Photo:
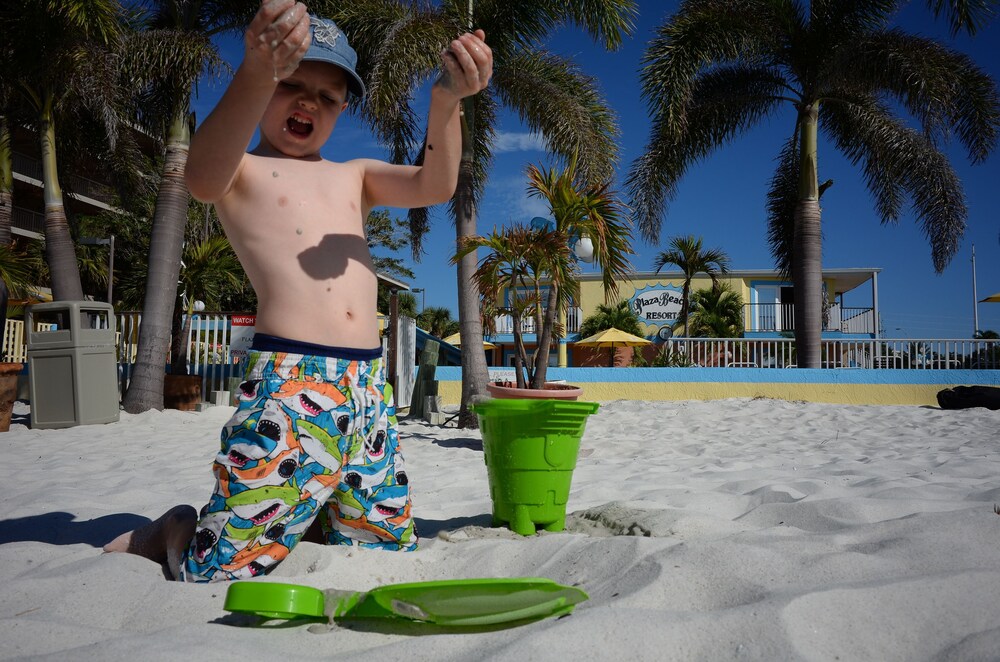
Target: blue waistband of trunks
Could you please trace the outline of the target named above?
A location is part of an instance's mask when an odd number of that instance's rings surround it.
[[[382,356],[382,348],[363,349],[328,346],[283,338],[256,332],[250,349],[261,352],[279,352],[291,354],[310,356],[318,356],[356,361],[372,361]]]

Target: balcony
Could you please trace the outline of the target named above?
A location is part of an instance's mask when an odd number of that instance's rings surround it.
[[[566,334],[576,333],[579,331],[582,319],[582,310],[578,307],[571,307],[567,309],[566,324]],[[514,330],[513,319],[511,315],[502,315],[495,318],[496,334],[501,335],[513,334]],[[521,320],[521,334],[536,334],[534,317],[527,317]]]
[[[86,198],[108,206],[113,204],[114,198],[114,192],[111,187],[81,176],[70,175],[66,187],[72,196],[78,198]],[[40,186],[43,179],[42,164],[40,160],[15,151],[12,156],[13,168],[15,173],[35,182]]]
[[[794,317],[794,306],[790,304],[769,303],[745,304],[746,319],[749,323],[746,331],[751,332],[791,332],[795,330]],[[865,334],[874,335],[876,331],[874,309],[869,307],[846,307],[836,304],[830,307],[823,321],[823,331],[850,334]]]
[[[14,205],[12,208],[12,227],[41,235],[44,235],[45,229],[45,221],[44,214],[33,211]]]

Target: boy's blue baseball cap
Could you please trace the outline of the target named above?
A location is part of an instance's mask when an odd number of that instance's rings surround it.
[[[355,69],[357,62],[357,55],[355,51],[349,44],[346,36],[332,20],[317,17],[310,14],[311,45],[301,61],[316,61],[330,63],[344,70],[347,74],[349,92],[361,99],[366,93],[365,85]]]

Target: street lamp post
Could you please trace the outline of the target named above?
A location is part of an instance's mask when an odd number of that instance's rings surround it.
[[[584,262],[594,262],[594,248],[592,239],[586,234],[574,234],[569,239],[569,246],[576,258]],[[554,221],[545,217],[535,216],[529,222],[531,228],[538,231],[553,231],[557,226]],[[565,339],[559,339],[557,346],[557,363],[560,368],[567,367],[568,363],[567,349]],[[558,317],[558,323],[564,330],[566,329],[567,313],[566,309],[563,305],[559,305],[557,313]]]
[[[107,303],[113,304],[112,296],[113,292],[114,249],[115,237],[112,235],[107,238],[82,237],[78,240],[81,245],[109,245],[109,251],[108,282],[107,297]]]
[[[425,300],[425,288],[411,288],[410,293],[421,293],[421,303],[420,312],[422,312],[424,308]]]
[[[971,260],[972,266],[972,282],[973,296],[974,318],[974,331],[973,338],[977,337],[979,330],[978,305],[977,285],[976,276],[976,264],[975,247],[973,243]]]

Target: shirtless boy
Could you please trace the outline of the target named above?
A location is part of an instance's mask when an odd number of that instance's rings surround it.
[[[192,582],[237,579],[267,573],[284,558],[316,520],[326,543],[409,551],[416,546],[407,479],[398,442],[391,389],[385,382],[376,317],[376,279],[362,223],[373,207],[424,207],[448,201],[456,186],[460,155],[459,101],[484,89],[492,74],[492,55],[481,30],[458,37],[442,55],[442,74],[431,90],[426,147],[422,166],[402,166],[369,159],[326,161],[319,154],[349,100],[363,97],[366,89],[355,71],[356,54],[333,22],[309,16],[305,6],[292,0],[265,1],[246,32],[244,59],[216,109],[205,119],[192,140],[185,178],[194,198],[215,204],[226,233],[258,295],[256,333],[238,409],[222,431],[222,445],[213,467],[217,482],[208,504],[198,513],[190,506],[177,506],[154,522],[109,543],[104,551],[127,551],[166,563],[175,578]],[[261,142],[247,154],[246,149],[259,124]]]

